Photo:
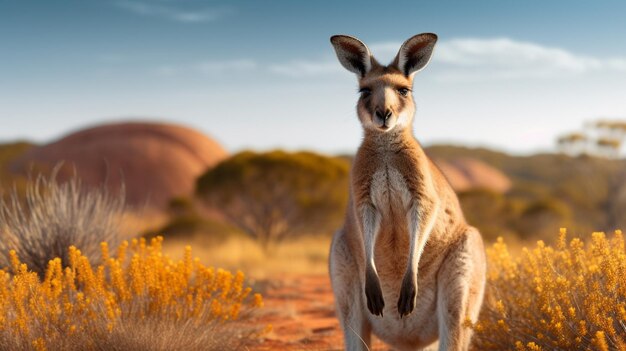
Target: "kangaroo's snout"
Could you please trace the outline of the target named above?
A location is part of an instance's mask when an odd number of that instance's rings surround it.
[[[386,109],[382,110],[380,109],[376,109],[375,112],[375,120],[376,118],[375,124],[380,127],[379,128],[383,129],[387,129],[391,127],[392,127],[392,121],[393,113],[391,109]]]
[[[386,122],[392,115],[392,111],[389,109],[384,110],[384,112],[381,112],[381,110],[377,109],[375,113],[378,118]]]

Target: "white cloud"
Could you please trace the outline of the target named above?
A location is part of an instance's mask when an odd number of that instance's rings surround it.
[[[626,58],[601,58],[576,54],[561,48],[550,47],[528,42],[518,41],[507,38],[484,39],[480,38],[464,38],[441,41],[436,48],[433,60],[437,65],[435,77],[442,80],[468,80],[507,79],[560,76],[600,71],[609,71],[626,72]],[[303,60],[296,60],[274,65],[269,68],[272,72],[293,77],[300,77],[335,73],[342,68],[334,58],[330,56],[317,61]],[[379,42],[369,46],[373,54],[380,62],[387,63],[392,60],[400,46],[402,42]]]
[[[615,70],[626,71],[626,59],[622,58],[612,58],[614,59],[610,59],[606,60],[606,65],[611,68]]]
[[[200,73],[208,75],[213,75],[231,72],[249,71],[257,68],[258,66],[257,62],[247,59],[234,59],[236,60],[213,61],[204,61],[199,63],[184,65],[163,65],[156,68],[155,73],[162,76],[170,76],[188,73]]]
[[[617,71],[626,72],[626,58],[613,58],[607,59],[573,53],[561,48],[544,46],[529,42],[517,41],[507,38],[483,39],[467,38],[469,39],[458,39],[442,42],[436,50],[434,61],[443,64],[448,70],[437,77],[443,80],[474,80],[497,79],[534,78],[564,76],[591,72],[610,71]]]
[[[438,61],[448,64],[473,67],[486,66],[511,68],[522,67],[545,67],[567,71],[578,72],[599,68],[603,65],[600,60],[592,57],[578,56],[563,49],[547,47],[532,43],[516,41],[506,38],[498,38],[496,39],[456,39],[441,43],[438,48]]]
[[[224,10],[205,8],[194,10],[183,10],[181,9],[163,5],[137,1],[125,1],[118,1],[117,4],[119,7],[139,15],[159,17],[179,22],[188,23],[210,22],[215,20],[225,14]]]

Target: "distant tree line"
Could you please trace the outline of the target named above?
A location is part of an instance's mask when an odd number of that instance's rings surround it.
[[[171,201],[172,221],[158,234],[210,233],[212,238],[226,238],[232,235],[244,234],[257,241],[266,252],[282,242],[298,236],[313,234],[332,234],[341,224],[348,201],[350,158],[346,157],[335,157],[306,152],[287,152],[283,151],[259,152],[246,151],[234,155],[208,170],[197,179],[195,197],[175,199]],[[503,171],[512,180],[512,188],[505,193],[479,188],[474,188],[458,193],[467,220],[479,229],[486,241],[492,241],[501,236],[523,240],[549,240],[556,237],[560,227],[568,227],[572,233],[582,234],[597,230],[609,231],[626,226],[626,161],[603,157],[571,157],[564,155],[545,154],[517,157],[489,150],[443,146],[429,148],[428,152],[435,158],[450,160],[467,157],[479,159]],[[591,154],[590,150],[580,145],[576,152],[580,154]],[[589,140],[583,134],[571,140]]]

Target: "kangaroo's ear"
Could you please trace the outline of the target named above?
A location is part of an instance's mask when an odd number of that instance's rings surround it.
[[[336,35],[329,38],[335,50],[337,56],[341,64],[348,70],[357,74],[362,77],[372,68],[372,61],[370,52],[366,45],[356,38],[345,35]]]
[[[402,45],[393,63],[396,67],[402,71],[407,77],[414,73],[415,73],[424,68],[428,63],[432,55],[437,39],[437,35],[430,33],[423,33],[414,36],[405,41]]]

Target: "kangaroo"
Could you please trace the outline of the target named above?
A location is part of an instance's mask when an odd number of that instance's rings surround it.
[[[412,37],[403,43],[392,63],[386,66],[378,63],[364,43],[352,36],[336,35],[330,39],[340,63],[358,76],[360,96],[357,105],[357,113],[363,128],[364,137],[355,157],[351,174],[350,199],[343,227],[335,233],[330,250],[329,268],[338,316],[343,330],[346,350],[364,350],[369,348],[372,333],[397,350],[414,350],[422,348],[439,339],[439,350],[468,350],[472,329],[464,325],[467,318],[475,323],[483,300],[486,265],[483,243],[479,231],[466,223],[456,195],[447,180],[425,153],[412,133],[412,122],[415,112],[412,90],[414,74],[426,66],[432,55],[437,38],[436,34],[424,33]]]

